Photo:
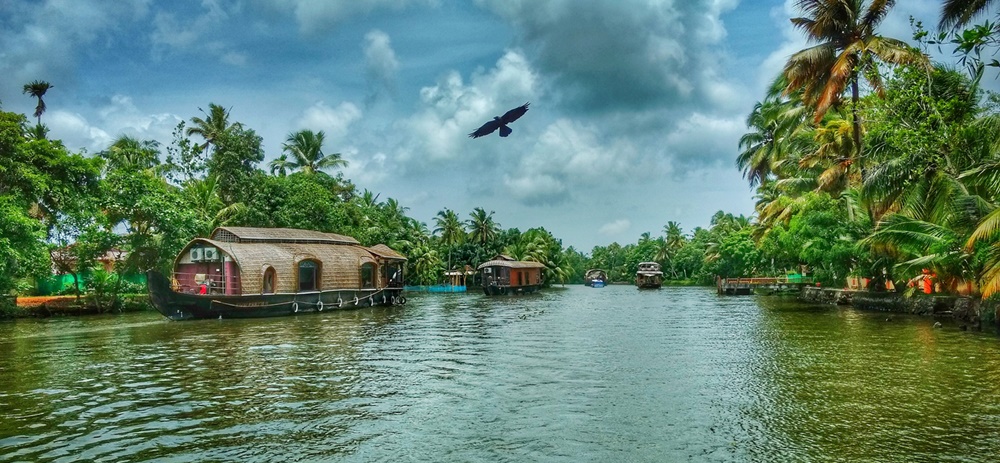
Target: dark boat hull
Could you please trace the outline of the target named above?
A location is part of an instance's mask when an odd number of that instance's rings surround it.
[[[662,283],[662,278],[658,276],[638,276],[636,284],[639,289],[657,289],[661,287]]]
[[[151,271],[147,273],[150,298],[153,306],[166,317],[173,320],[233,318],[257,318],[296,315],[302,313],[318,313],[330,310],[369,307],[377,305],[388,305],[405,304],[406,300],[402,293],[402,288],[329,290],[303,293],[254,295],[201,295],[181,293],[172,290],[169,281],[159,272]]]
[[[499,285],[488,285],[483,286],[484,294],[490,296],[505,295],[526,294],[535,292],[541,288],[541,285],[523,285],[519,286]]]

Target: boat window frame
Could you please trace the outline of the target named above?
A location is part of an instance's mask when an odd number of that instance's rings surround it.
[[[277,291],[277,286],[278,282],[277,273],[273,266],[267,265],[264,269],[262,273],[262,281],[261,294],[275,294]],[[272,277],[271,278],[271,284],[270,291],[268,291],[268,276]]]
[[[315,259],[301,259],[296,266],[296,288],[298,292],[318,291],[321,290],[322,263]],[[313,288],[304,289],[302,285],[303,284],[302,273],[304,264],[312,264],[313,273],[312,271]]]
[[[375,262],[365,261],[359,265],[359,281],[361,289],[375,289],[376,285],[375,281],[378,274],[378,266]],[[370,267],[369,277],[369,281],[365,281],[366,271],[366,267]]]

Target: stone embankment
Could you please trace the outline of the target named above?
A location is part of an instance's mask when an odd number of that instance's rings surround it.
[[[799,297],[803,300],[830,304],[847,305],[863,310],[922,315],[954,319],[960,328],[978,330],[984,327],[998,328],[997,322],[1000,309],[1000,304],[993,301],[984,302],[977,298],[943,295],[929,295],[919,294],[908,297],[901,293],[889,292],[874,292],[812,287],[804,287]]]

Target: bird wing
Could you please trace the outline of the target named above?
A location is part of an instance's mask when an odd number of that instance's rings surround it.
[[[479,128],[473,132],[469,134],[469,137],[476,138],[488,135],[493,132],[497,130],[501,125],[500,121],[495,119],[484,124]]]
[[[505,113],[501,118],[501,122],[504,124],[508,124],[513,122],[519,118],[527,112],[530,103],[525,103],[525,104],[516,108],[510,110]]]

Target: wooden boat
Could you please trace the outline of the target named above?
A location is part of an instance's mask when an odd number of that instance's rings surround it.
[[[166,317],[175,320],[214,318],[246,318],[280,316],[336,309],[401,304],[406,302],[403,292],[403,271],[406,258],[383,244],[367,248],[352,237],[316,231],[280,228],[221,227],[213,231],[210,238],[197,238],[188,243],[174,260],[172,274],[169,278],[155,271],[148,272],[149,293],[154,307]]]
[[[607,282],[607,275],[605,271],[600,269],[590,269],[585,272],[584,281],[585,285],[588,286],[598,288],[605,286]]]
[[[660,288],[662,283],[662,273],[660,264],[655,262],[643,262],[638,265],[638,269],[636,275],[636,284],[639,289],[651,289]]]
[[[480,270],[483,291],[487,295],[498,295],[532,293],[541,288],[542,282],[542,270],[546,267],[542,263],[531,261],[518,261],[508,256],[498,255],[494,259],[479,265],[476,269]]]

